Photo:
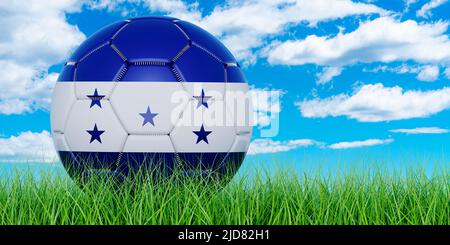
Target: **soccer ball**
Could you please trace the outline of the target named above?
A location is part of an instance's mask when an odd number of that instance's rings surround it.
[[[181,167],[185,175],[201,175],[219,173],[234,174],[242,163],[249,146],[252,131],[248,85],[238,63],[223,44],[203,29],[188,22],[168,17],[141,17],[114,23],[96,32],[77,49],[63,67],[53,93],[51,113],[51,126],[56,149],[65,168],[72,177],[99,175],[128,176],[137,170],[156,170],[169,175]]]

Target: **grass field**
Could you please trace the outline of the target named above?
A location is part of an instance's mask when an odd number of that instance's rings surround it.
[[[199,183],[197,180],[171,179],[154,186],[153,181],[145,181],[141,184],[116,186],[113,182],[101,180],[90,180],[82,190],[66,176],[46,174],[37,179],[32,172],[20,172],[0,179],[0,224],[7,224],[393,224],[450,224],[449,213],[450,184],[448,170],[435,171],[431,176],[427,176],[420,170],[413,170],[400,174],[386,174],[382,171],[356,171],[325,177],[319,173],[315,174],[300,174],[285,170],[269,174],[260,172],[249,180],[239,174],[228,185]]]

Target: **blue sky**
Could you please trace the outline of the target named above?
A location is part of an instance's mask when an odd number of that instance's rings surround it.
[[[312,161],[337,162],[371,160],[404,164],[408,162],[426,160],[448,163],[450,118],[450,54],[449,25],[450,1],[442,0],[367,1],[333,0],[216,1],[140,0],[129,1],[113,0],[93,1],[64,0],[50,1],[44,6],[39,0],[23,3],[4,1],[0,4],[0,31],[4,34],[0,40],[0,160],[37,159],[54,156],[50,135],[49,108],[52,87],[66,57],[86,38],[102,27],[120,19],[142,15],[169,15],[198,24],[221,39],[235,55],[244,68],[244,72],[254,91],[277,91],[281,94],[280,105],[263,102],[257,103],[256,107],[270,118],[280,117],[279,133],[268,139],[260,132],[271,125],[256,125],[250,152],[254,159],[308,159]]]

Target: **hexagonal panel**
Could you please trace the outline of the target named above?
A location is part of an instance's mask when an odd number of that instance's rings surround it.
[[[235,137],[235,132],[234,127],[220,126],[209,126],[204,123],[204,116],[205,110],[210,110],[210,108],[201,107],[197,108],[197,104],[195,101],[191,101],[186,108],[180,121],[169,135],[177,152],[186,153],[193,152],[198,153],[202,152],[203,153],[211,152],[215,153],[220,152],[228,152],[233,144]]]
[[[105,45],[89,55],[84,59],[77,64],[75,76],[75,81],[114,81],[116,75],[120,72],[121,68],[124,64],[124,62],[121,58],[109,45]]]
[[[96,106],[91,108],[90,107],[91,101],[85,100],[78,100],[75,103],[67,120],[65,131],[66,140],[72,151],[79,152],[121,152],[127,136],[128,135],[113,111],[109,101],[102,101],[102,108]]]
[[[131,61],[140,60],[160,60],[169,61],[177,55],[188,43],[188,41],[181,31],[170,21],[158,19],[145,18],[133,20],[121,31],[113,41],[113,43],[127,59]]]
[[[226,83],[226,90],[225,101],[233,119],[237,134],[246,134],[252,132],[253,120],[253,109],[252,100],[247,83]]]
[[[74,52],[70,58],[71,61],[78,61],[84,56],[93,50],[100,46],[109,41],[118,30],[123,27],[126,23],[125,21],[121,21],[114,23],[103,28],[96,32],[81,44],[79,48]]]
[[[95,95],[95,91],[97,91],[97,95],[101,97],[98,98],[105,99],[109,99],[112,92],[117,82],[77,82],[79,83],[75,83],[75,91],[77,98],[82,100],[85,99],[89,100],[90,99]]]
[[[183,110],[186,105],[188,96],[179,82],[119,82],[114,90],[110,100],[114,109],[126,128],[130,134],[167,134],[171,131]],[[173,96],[180,96],[179,100]]]
[[[54,89],[52,97],[51,112],[51,128],[53,132],[64,132],[64,129],[67,118],[72,106],[76,99],[75,95],[74,86],[74,82],[57,82]]]
[[[175,63],[176,68],[180,71],[187,83],[188,82],[225,82],[225,69],[224,64],[219,61],[210,54],[204,50],[196,46],[193,46],[186,50]]]
[[[232,54],[230,52],[219,40],[209,33],[201,28],[188,22],[182,21],[176,21],[176,25],[180,26],[185,32],[193,42],[205,48],[221,59],[223,62],[230,63],[235,63],[236,61]]]

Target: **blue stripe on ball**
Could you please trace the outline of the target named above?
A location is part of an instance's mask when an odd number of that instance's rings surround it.
[[[246,154],[245,152],[234,152],[204,153],[136,153],[100,152],[82,152],[58,151],[62,163],[71,175],[79,175],[88,170],[104,170],[116,172],[125,175],[135,172],[139,170],[158,171],[164,169],[164,174],[171,174],[173,169],[178,163],[186,171],[199,169],[215,171],[223,173],[235,172],[240,166]]]

